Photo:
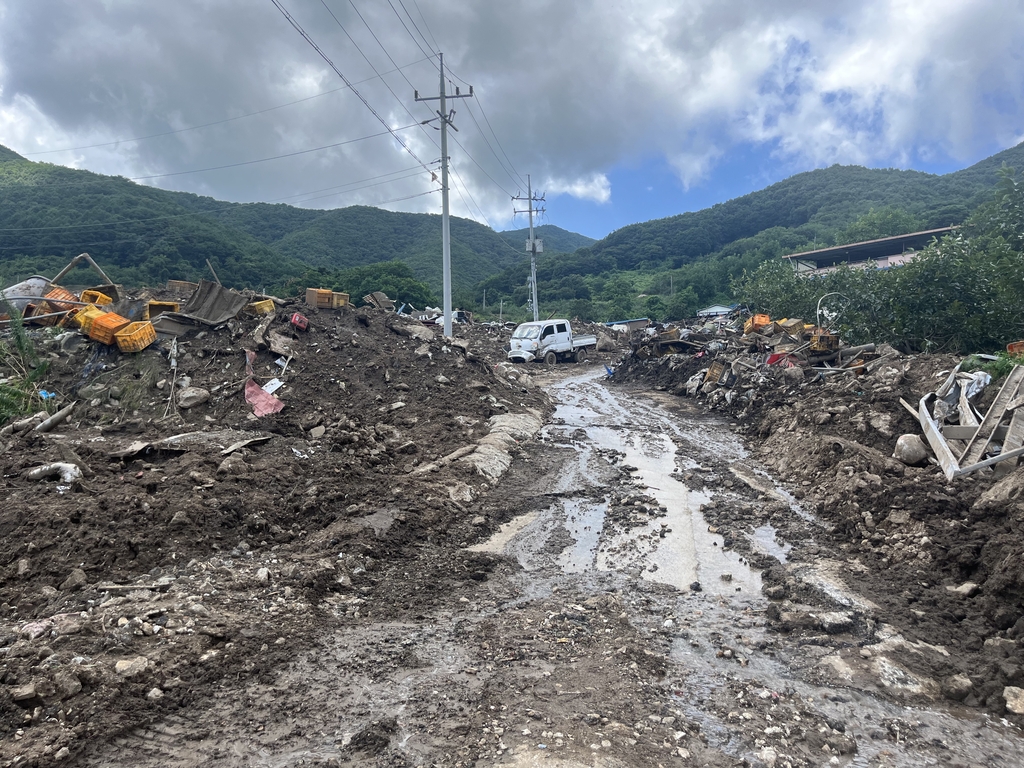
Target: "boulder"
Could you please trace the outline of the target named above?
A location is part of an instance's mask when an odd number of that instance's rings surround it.
[[[905,464],[912,466],[920,466],[927,462],[928,454],[928,450],[924,442],[919,435],[913,434],[904,434],[898,438],[894,452],[893,457]]]
[[[211,395],[209,391],[200,387],[187,387],[178,393],[177,398],[177,403],[179,407],[187,409],[191,408],[209,401]]]

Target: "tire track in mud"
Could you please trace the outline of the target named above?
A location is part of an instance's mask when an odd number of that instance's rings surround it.
[[[756,504],[793,518],[787,529],[814,532],[805,514],[766,493],[772,478],[759,474],[756,491],[729,469],[747,455],[720,423],[669,415],[652,400],[609,390],[594,372],[554,382],[551,390],[560,406],[539,437],[501,482],[472,509],[497,530],[470,549],[494,563],[489,574],[447,575],[445,604],[429,609],[415,605],[420,578],[414,562],[388,573],[391,594],[405,590],[408,607],[400,617],[384,621],[352,614],[350,596],[328,595],[324,601],[344,622],[265,685],[226,684],[212,697],[97,749],[80,765],[149,766],[452,765],[574,766],[750,765],[1018,765],[1024,760],[1019,734],[984,717],[908,705],[865,674],[833,675],[850,656],[878,665],[885,639],[866,630],[862,616],[837,634],[795,638],[767,629],[770,602],[760,594],[761,575],[701,516],[700,505]],[[824,573],[817,562],[794,562],[790,566],[843,597],[841,575]],[[809,585],[807,614],[835,613],[836,601]],[[788,551],[766,519],[758,535],[778,555]],[[906,682],[897,665],[888,670],[894,682]],[[432,554],[456,562],[458,551]],[[368,591],[358,598],[372,606],[375,595]],[[763,567],[765,555],[747,555]]]

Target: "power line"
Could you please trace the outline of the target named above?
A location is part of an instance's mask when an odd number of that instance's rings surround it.
[[[275,156],[212,167],[133,177],[121,177],[128,181],[134,181],[198,173],[256,164],[316,152],[387,135],[392,131],[385,131],[374,134],[318,147]],[[111,177],[95,174],[101,177],[92,181],[70,182],[69,183],[36,185],[24,184],[17,186],[39,186],[48,189],[60,187],[70,187],[94,185],[106,182]],[[411,124],[393,129],[394,130],[407,130],[419,124]]]
[[[436,55],[436,51],[431,50],[429,53],[426,49],[424,49],[419,40],[412,32],[401,15],[391,2],[391,0],[387,0],[389,5],[413,41],[424,55],[431,59]],[[412,21],[411,16],[409,21]],[[438,68],[435,63],[435,68]],[[403,6],[403,10],[405,10],[404,5]],[[428,42],[428,48],[430,47]]]
[[[144,236],[142,232],[132,238],[125,240],[108,240],[89,243],[83,243],[79,241],[57,245],[52,245],[48,243],[38,246],[25,245],[15,246],[0,246],[0,251],[33,250],[37,248],[76,248],[80,246],[95,246],[112,245],[124,243],[134,243]],[[422,193],[384,200],[365,204],[371,206],[381,206],[398,203],[439,193],[440,189],[429,189]],[[201,211],[197,213],[180,214],[182,216],[201,216],[211,212],[209,211]],[[151,221],[155,219],[138,219],[138,221]],[[167,216],[162,218],[175,218],[175,216]],[[138,223],[129,221],[120,223]],[[245,205],[243,202],[236,205]],[[347,191],[355,191],[354,188]]]
[[[179,214],[173,214],[142,219],[130,219],[110,222],[44,227],[4,228],[0,229],[0,233],[32,232],[121,226],[126,224],[145,223],[155,221],[206,215],[234,209],[247,203],[233,203],[222,207]],[[268,204],[296,198],[311,194],[372,181],[376,182],[319,197],[309,198],[300,202],[352,192],[386,183],[408,179],[419,175],[419,167],[415,166],[411,169],[405,169],[338,186],[309,191],[297,194],[260,202]],[[375,181],[386,176],[391,176],[415,169],[417,173],[383,181]]]
[[[223,124],[255,116],[302,103],[341,91],[348,90],[349,86],[343,86],[294,101],[266,108],[261,110],[202,124],[144,136],[115,140],[96,144],[33,152],[21,153],[24,157],[103,147],[163,137]],[[383,79],[383,75],[404,69],[396,64],[396,68],[355,83],[362,84],[378,78]],[[429,57],[404,66],[404,68],[413,66],[429,59]]]
[[[405,151],[417,161],[425,170],[430,171],[428,167],[376,111],[340,70],[334,64],[326,54],[289,13],[283,6],[279,0],[270,0],[292,26],[335,72],[346,84],[374,116],[388,131]]]
[[[321,0],[321,3],[344,33],[349,40],[375,73],[378,71],[375,66],[327,4],[325,0]],[[361,21],[393,64],[394,60],[362,16],[352,0],[348,1]],[[393,90],[384,78],[380,77],[385,86],[407,114],[414,120],[417,119]],[[437,143],[421,122],[421,129],[436,147]],[[403,77],[411,88],[415,88],[403,72]]]
[[[433,35],[430,30],[425,17],[420,9],[416,0],[412,0],[427,31],[430,35],[430,39],[432,43],[432,50],[439,51],[440,47],[435,40]],[[421,36],[423,36],[411,15],[409,15],[410,20]],[[407,14],[409,14],[403,3],[402,0],[398,0]],[[423,42],[427,42],[425,36]]]

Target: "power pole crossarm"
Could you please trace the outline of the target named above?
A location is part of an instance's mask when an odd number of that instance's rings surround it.
[[[474,96],[472,85],[468,94],[461,94],[458,86],[454,95],[446,95],[443,54],[439,54],[440,66],[439,97],[420,97],[418,91],[414,91],[414,97],[417,102],[440,101],[439,108],[436,112],[441,122],[442,204],[442,234],[443,288],[444,336],[448,338],[452,337],[452,307],[451,284],[449,205],[448,155],[447,148],[447,130],[449,126],[457,130],[453,124],[454,110],[450,114],[447,107],[447,98],[466,98]]]
[[[533,216],[535,212],[540,213],[545,212],[545,208],[534,208],[534,202],[545,202],[544,196],[535,196],[532,192],[532,184],[530,175],[527,175],[528,195],[524,198],[520,196],[512,197],[513,201],[527,200],[528,208],[524,210],[514,209],[514,213],[529,213],[529,239],[527,243],[527,250],[531,255],[531,296],[533,308],[533,321],[539,321],[538,295],[536,271],[536,256],[538,252],[542,252],[542,245],[534,238]]]

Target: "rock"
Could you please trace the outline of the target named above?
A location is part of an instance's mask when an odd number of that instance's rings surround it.
[[[689,587],[692,592],[702,592],[702,584],[698,581],[690,583]]]
[[[850,631],[853,627],[853,618],[851,614],[847,612],[828,612],[818,615],[818,622],[820,627],[828,634],[838,634]]]
[[[245,474],[249,468],[242,457],[236,454],[232,454],[225,458],[218,467],[217,474],[225,474],[231,476],[241,476]]]
[[[427,357],[432,358],[432,354],[430,350],[429,344],[425,343],[419,347],[415,350],[414,354],[420,357],[426,356]]]
[[[1015,714],[1024,714],[1024,689],[1013,686],[1006,686],[1003,691],[1003,696],[1006,702],[1006,706],[1007,710]]]
[[[769,746],[763,747],[758,756],[765,764],[769,768],[773,768],[776,766],[778,759],[778,754],[775,749]]]
[[[139,656],[131,659],[123,659],[116,662],[115,667],[115,673],[122,677],[129,678],[137,676],[146,670],[150,664],[146,657]]]
[[[82,569],[74,569],[68,577],[60,584],[60,590],[65,591],[72,591],[88,585],[88,579],[85,573]]]
[[[177,398],[177,403],[179,407],[187,409],[200,405],[209,401],[211,395],[209,391],[200,387],[187,387],[178,393]]]
[[[894,452],[893,457],[905,464],[912,466],[918,466],[926,463],[928,456],[928,450],[924,442],[919,435],[913,434],[904,434],[898,438]]]
[[[69,698],[81,692],[83,686],[77,675],[69,670],[60,670],[54,674],[53,681],[56,691],[61,700]]]
[[[784,381],[787,386],[794,386],[803,383],[805,377],[804,368],[797,366],[783,369],[783,377]]]
[[[972,597],[977,594],[980,588],[978,584],[973,582],[964,582],[964,583],[956,587],[949,585],[945,586],[947,590],[960,596],[966,598]]]
[[[185,608],[185,612],[193,616],[201,618],[207,618],[211,616],[209,609],[201,603],[195,602],[196,603],[191,603]]]
[[[477,380],[471,380],[467,385],[468,388],[478,391],[483,392],[488,391],[490,387],[485,383],[481,381]]]
[[[171,528],[182,527],[188,527],[193,524],[187,513],[183,510],[178,510],[171,519],[169,524]]]
[[[437,376],[436,379],[437,383],[444,385],[450,383],[450,379],[442,374]]]
[[[70,755],[70,749],[66,746],[61,748],[55,753],[54,758],[59,761],[67,759]]]
[[[149,690],[146,695],[147,700],[152,701],[156,701],[162,699],[165,694],[159,687],[155,687]]]
[[[29,559],[25,558],[22,558],[17,561],[17,568],[16,572],[18,577],[23,577],[27,575],[31,569],[31,563]]]
[[[78,397],[84,400],[92,400],[102,397],[107,391],[106,385],[95,383],[81,387],[78,391]]]
[[[319,439],[323,437],[327,429],[321,425],[314,427],[310,430],[310,437],[313,439]]]
[[[256,581],[262,584],[268,583],[270,579],[270,574],[269,569],[265,567],[262,567],[257,570],[256,575]]]
[[[36,687],[32,684],[26,684],[13,689],[12,694],[12,698],[14,702],[33,700],[37,695]]]
[[[967,676],[958,674],[947,677],[942,682],[941,688],[944,695],[948,698],[959,701],[963,700],[972,690],[973,684]]]
[[[784,631],[791,631],[799,629],[810,629],[819,626],[819,621],[812,614],[801,611],[791,611],[781,611],[779,619],[781,627]]]
[[[476,526],[483,526],[487,524],[487,518],[481,515],[477,515],[471,520],[471,525]]]
[[[394,411],[399,410],[406,407],[406,402],[398,401],[393,403],[389,406],[389,410]]]

